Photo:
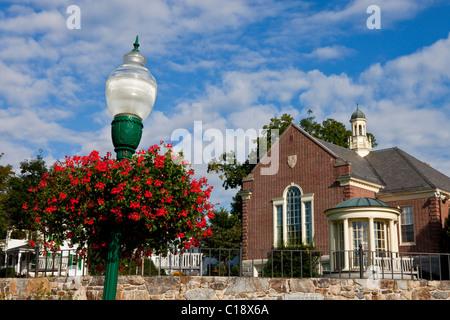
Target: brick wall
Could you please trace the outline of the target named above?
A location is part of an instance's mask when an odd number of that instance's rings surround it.
[[[425,197],[416,199],[393,201],[386,202],[394,207],[412,206],[413,212],[414,225],[415,243],[411,244],[405,244],[399,243],[399,250],[402,252],[440,252],[441,231],[445,220],[448,215],[448,203],[441,203],[440,206],[436,197]],[[399,240],[400,242],[401,235],[401,231],[399,228]],[[442,225],[441,222],[441,213],[442,215]]]
[[[273,208],[272,199],[282,197],[285,190],[292,182],[300,187],[303,194],[314,194],[314,200],[313,204],[315,245],[318,249],[325,250],[329,249],[329,233],[328,220],[324,211],[333,207],[343,201],[356,196],[368,196],[373,197],[375,193],[352,186],[341,187],[337,181],[338,176],[349,175],[351,166],[347,164],[337,164],[335,157],[291,125],[281,136],[279,142],[279,167],[276,175],[261,175],[261,163],[253,170],[253,179],[243,182],[243,190],[248,190],[252,193],[250,199],[244,202],[243,213],[244,230],[243,239],[244,248],[253,249],[269,249],[273,244]],[[292,169],[287,162],[287,158],[292,155],[298,155],[296,164]]]

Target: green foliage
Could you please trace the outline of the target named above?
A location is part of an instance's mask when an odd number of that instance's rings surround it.
[[[223,153],[218,159],[214,159],[209,162],[207,172],[209,173],[213,172],[219,174],[219,177],[223,182],[222,186],[226,189],[233,189],[240,188],[242,181],[251,171],[255,166],[259,160],[265,154],[259,154],[256,150],[252,150],[249,155],[249,158],[243,163],[239,163],[234,152]],[[277,129],[280,136],[287,128],[293,120],[292,115],[284,114],[278,119],[277,117],[271,118],[271,122],[263,127],[265,133],[261,140],[262,143],[267,143],[267,149],[266,151],[270,149],[272,141],[272,132]],[[259,146],[260,140],[256,141],[259,150],[260,150]]]
[[[219,160],[215,159],[215,158],[208,163],[207,173],[215,172],[213,173],[219,173],[219,177],[223,182],[222,186],[227,190],[228,188],[234,189],[240,187],[243,178],[245,178],[251,171],[254,167],[256,163],[251,163],[249,159],[248,159],[242,164],[237,161],[235,152],[231,151],[232,152],[224,153],[221,155]]]
[[[228,249],[238,248],[241,241],[242,229],[242,224],[238,215],[230,215],[228,211],[223,208],[219,208],[215,213],[215,217],[211,220],[209,225],[213,234],[209,237],[205,238],[202,242],[202,246],[208,248],[230,248]]]
[[[26,225],[27,218],[25,212],[22,208],[22,204],[26,202],[28,203],[32,203],[34,199],[33,195],[28,191],[30,190],[38,185],[43,175],[48,171],[42,156],[42,152],[41,150],[35,159],[25,160],[20,163],[20,174],[11,177],[8,181],[7,187],[8,188],[4,202],[5,207],[5,211],[10,220],[10,224],[19,229],[25,229],[29,226]]]
[[[162,275],[166,275],[166,272],[162,269],[158,273],[158,268],[150,258],[144,258],[140,260],[126,259],[122,259],[120,265],[120,270],[119,275],[142,275],[146,276],[150,275],[153,276]],[[142,271],[142,266],[144,267]]]
[[[347,129],[344,124],[335,120],[329,117],[320,124],[315,121],[315,116],[312,115],[313,111],[309,109],[308,112],[308,117],[301,120],[299,124],[301,128],[307,132],[314,137],[334,144],[345,148],[349,148],[348,139],[352,136],[352,131]],[[367,133],[367,137],[371,138],[372,146],[374,148],[378,145],[375,138],[372,133]]]
[[[316,277],[319,273],[319,264],[320,254],[314,251],[313,245],[301,244],[299,245],[294,245],[280,246],[275,249],[269,254],[267,263],[263,267],[264,276],[271,277]]]
[[[0,238],[3,239],[6,237],[6,232],[11,223],[9,218],[7,215],[6,210],[7,206],[6,206],[5,202],[7,195],[7,188],[9,179],[13,176],[12,165],[0,165]],[[3,154],[4,153],[0,154],[0,159],[2,158]]]
[[[16,273],[14,268],[13,267],[10,267],[6,268],[0,269],[0,278],[11,278],[16,277]]]
[[[450,252],[450,216],[445,219],[444,224],[442,239],[442,249],[441,247],[442,252]]]

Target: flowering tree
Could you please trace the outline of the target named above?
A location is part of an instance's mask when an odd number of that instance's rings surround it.
[[[207,225],[207,218],[212,219],[214,215],[213,205],[209,202],[212,187],[207,184],[206,178],[194,179],[192,170],[175,158],[170,146],[162,143],[138,152],[130,159],[114,160],[109,153],[104,157],[100,157],[98,152],[94,151],[88,156],[66,157],[65,161],[56,163],[49,172],[45,174],[37,187],[30,189],[35,195],[34,203],[25,203],[22,208],[27,211],[31,228],[40,232],[43,236],[40,241],[47,250],[57,250],[65,240],[77,246],[83,255],[88,247],[98,257],[105,257],[109,238],[112,228],[119,228],[121,233],[120,248],[121,257],[125,257],[138,259],[144,256],[148,256],[154,251],[165,251],[169,242],[172,246],[182,250],[199,245],[199,240],[210,235],[211,231]]]

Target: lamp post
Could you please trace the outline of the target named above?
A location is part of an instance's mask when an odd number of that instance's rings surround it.
[[[146,59],[139,51],[138,37],[136,37],[133,50],[123,56],[123,64],[116,68],[109,76],[106,82],[106,87],[105,92],[107,105],[110,112],[113,117],[112,126],[112,139],[118,161],[119,160],[131,158],[138,146],[142,135],[143,121],[147,118],[153,107],[156,98],[157,86],[155,79],[146,67]],[[108,245],[107,264],[106,268],[103,300],[115,300],[116,295],[120,258],[120,243],[121,233],[118,225],[112,220],[110,236]]]

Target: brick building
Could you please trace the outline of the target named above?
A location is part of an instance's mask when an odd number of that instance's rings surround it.
[[[366,136],[366,117],[358,108],[351,116],[352,135],[349,140],[349,148],[344,148],[313,137],[295,124],[290,124],[265,156],[273,157],[272,153],[278,152],[278,169],[268,173],[262,160],[243,181],[241,195],[243,202],[243,245],[245,252],[262,249],[268,249],[300,239],[304,243],[313,243],[318,250],[354,250],[361,244],[364,249],[372,251],[407,252],[439,252],[442,227],[449,213],[450,178],[396,147],[372,151],[370,139]]]

